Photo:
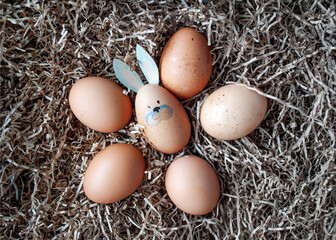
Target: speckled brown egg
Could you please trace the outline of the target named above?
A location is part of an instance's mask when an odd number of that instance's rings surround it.
[[[170,198],[176,206],[185,212],[195,215],[203,215],[212,211],[216,206],[218,202],[220,194],[220,187],[219,180],[216,173],[209,163],[200,157],[189,155],[190,156],[185,156],[175,159],[171,165],[168,168],[165,179],[166,190]]]
[[[221,140],[232,140],[244,137],[256,129],[263,119],[264,119],[267,108],[267,99],[263,96],[252,90],[249,90],[246,86],[235,84],[230,84],[218,89],[208,96],[201,108],[200,121],[203,128],[209,135]]]
[[[138,123],[144,126],[144,133],[147,139],[154,148],[164,153],[175,153],[183,149],[187,144],[190,138],[191,132],[191,127],[189,118],[184,108],[174,95],[173,95],[166,89],[158,85],[150,84],[142,86],[136,97],[135,106],[136,115]]]
[[[84,183],[83,185],[85,193],[90,200],[99,203],[111,203],[122,200],[133,193],[143,181],[145,168],[145,161],[140,151],[132,145],[126,144],[113,144],[99,152],[90,163],[84,175]]]
[[[87,77],[77,81],[72,87],[70,91],[69,98],[70,107],[74,114],[83,124],[92,129],[101,132],[108,133],[117,131],[123,128],[130,120],[132,113],[132,106],[129,97],[123,93],[123,89],[115,83],[107,79],[99,77]]]
[[[212,58],[206,37],[193,28],[187,27],[176,32],[170,39],[163,50],[160,62],[160,74],[163,85],[178,98],[185,99],[192,97],[201,91],[207,84],[210,78],[212,70]]]

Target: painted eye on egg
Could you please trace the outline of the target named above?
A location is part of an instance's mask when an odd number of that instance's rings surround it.
[[[157,100],[157,103],[160,104],[160,102],[161,101]]]

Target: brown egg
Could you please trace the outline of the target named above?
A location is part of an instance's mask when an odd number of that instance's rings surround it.
[[[136,115],[138,123],[144,126],[144,133],[148,140],[155,149],[164,153],[175,153],[183,149],[187,144],[190,138],[191,130],[190,122],[188,116],[180,102],[166,89],[158,85],[148,84],[141,87],[136,97],[135,104]]]
[[[207,98],[201,108],[200,119],[201,125],[208,134],[220,140],[232,140],[244,137],[253,131],[260,124],[264,117],[267,109],[267,99],[263,96],[243,86],[235,84],[230,84],[216,90]]]
[[[220,187],[219,180],[216,173],[209,163],[199,157],[190,155],[191,156],[185,156],[175,159],[171,165],[168,168],[165,179],[166,190],[169,196],[175,205],[182,210],[187,213],[195,215],[203,215],[212,211],[216,206],[218,202],[220,194]]]
[[[131,102],[128,96],[123,94],[123,89],[115,83],[107,79],[99,77],[86,77],[76,82],[72,87],[69,96],[70,107],[76,117],[85,125],[94,130],[107,133],[118,131],[128,124],[130,120],[132,112],[132,107]]]
[[[112,203],[123,199],[132,194],[139,186],[143,182],[145,167],[145,162],[143,157],[139,150],[132,145],[124,144],[114,144],[108,147],[107,147],[101,151],[94,157],[86,171],[84,177],[84,184],[83,184],[85,193],[90,200],[99,203]]]
[[[192,97],[201,91],[206,85],[210,79],[212,68],[212,57],[210,51],[210,47],[208,46],[206,37],[193,28],[186,27],[176,32],[170,39],[164,49],[160,61],[160,74],[163,85],[178,98],[185,99]]]

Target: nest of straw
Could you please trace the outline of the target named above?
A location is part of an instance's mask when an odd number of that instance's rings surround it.
[[[117,3],[102,1],[34,1],[1,2],[0,60],[1,64],[0,121],[1,130],[0,153],[1,234],[4,239],[243,239],[333,239],[336,234],[335,142],[336,80],[336,14],[334,1],[278,1],[274,0],[228,1],[121,1]],[[78,79],[92,75],[104,77],[118,83],[112,68],[112,58],[121,58],[141,73],[134,60],[136,43],[141,44],[158,63],[165,44],[175,31],[186,26],[194,27],[207,36],[213,57],[213,71],[210,82],[200,94],[182,102],[192,122],[192,138],[184,150],[176,154],[163,154],[153,149],[146,141],[134,119],[123,129],[116,133],[106,134],[96,132],[86,127],[75,118],[69,107],[68,95],[71,87]],[[205,133],[199,123],[199,112],[201,104],[210,93],[229,82],[238,82],[261,88],[269,100],[269,107],[263,123],[249,136],[233,141],[219,141]],[[142,152],[147,164],[145,180],[136,192],[124,200],[108,205],[97,204],[88,200],[83,191],[82,184],[83,174],[94,155],[107,146],[119,142],[132,144]],[[184,213],[171,202],[164,188],[164,177],[167,168],[174,158],[184,154],[194,154],[207,160],[216,170],[221,182],[221,196],[217,207],[207,215],[195,216]],[[133,103],[135,94],[128,93]]]

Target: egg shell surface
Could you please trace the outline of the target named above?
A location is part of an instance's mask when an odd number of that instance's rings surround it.
[[[139,187],[143,180],[145,168],[145,161],[140,151],[132,145],[126,144],[113,144],[99,152],[90,163],[84,175],[84,183],[83,185],[86,196],[94,202],[107,204],[122,200],[130,195]]]
[[[187,27],[177,31],[169,40],[162,53],[160,60],[160,74],[163,85],[178,98],[185,99],[192,97],[201,91],[207,84],[210,78],[212,70],[212,58],[206,37],[193,28]]]
[[[123,94],[123,89],[115,83],[107,79],[99,77],[87,77],[77,81],[72,87],[70,91],[69,98],[70,107],[74,114],[83,124],[92,129],[101,132],[108,133],[118,131],[127,125],[131,118],[132,112],[132,107],[131,102],[128,96]]]
[[[165,179],[165,184],[168,195],[174,204],[184,212],[195,215],[203,215],[212,211],[216,206],[219,200],[220,192],[220,187],[219,180],[215,171],[207,161],[197,156],[190,155],[176,158],[168,168]]]
[[[208,134],[215,138],[222,140],[232,140],[241,138],[249,134],[258,127],[264,118],[267,110],[267,99],[258,93],[238,84],[229,84],[218,89],[208,96],[201,108],[200,121],[203,128]]]
[[[154,148],[164,153],[175,153],[183,149],[187,144],[190,138],[191,132],[191,128],[189,118],[184,108],[174,95],[173,95],[166,89],[158,85],[150,84],[142,86],[136,96],[135,103],[135,110],[138,123],[144,126],[144,133],[147,139]]]

